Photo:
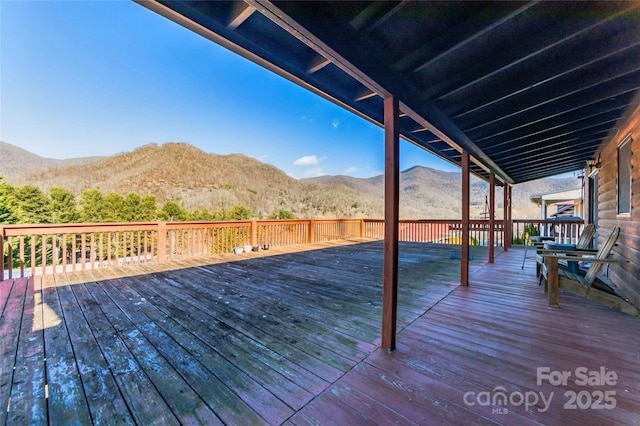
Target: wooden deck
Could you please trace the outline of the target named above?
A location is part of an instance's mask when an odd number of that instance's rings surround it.
[[[134,268],[62,275],[53,280],[22,279],[0,283],[1,337],[0,424],[296,424],[640,424],[640,319],[616,312],[576,295],[560,293],[560,308],[550,308],[536,280],[533,260],[521,271],[522,250],[499,254],[494,265],[486,264],[486,251],[472,246],[470,288],[458,287],[459,261],[449,259],[459,247],[401,242],[398,349],[391,353],[379,349],[381,305],[382,243],[312,246],[301,252],[246,253],[245,257],[208,258],[167,265],[140,265]],[[537,383],[537,367],[572,373],[565,384]],[[610,373],[606,385],[582,385],[576,376],[580,367],[593,376],[602,367]],[[506,404],[494,398],[501,389],[507,397]],[[571,406],[571,391],[577,396],[574,410]]]

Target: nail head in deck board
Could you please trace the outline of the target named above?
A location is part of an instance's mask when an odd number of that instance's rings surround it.
[[[232,422],[258,423],[265,419],[271,423],[279,424],[294,413],[291,409],[248,376],[207,347],[181,326],[155,309],[146,309],[148,302],[117,279],[102,283],[107,287],[109,283],[120,291],[119,295],[109,290],[110,296],[134,323],[143,325],[142,330],[146,337],[172,365],[191,386],[198,395],[210,404],[218,416],[225,420],[221,412],[230,405],[229,400],[235,399],[247,404],[235,413],[240,417],[225,419]],[[227,387],[231,386],[235,394]]]
[[[31,424],[46,423],[47,417],[45,391],[44,342],[41,295],[41,279],[30,277],[27,282],[20,334],[18,342],[17,355],[10,392],[11,406],[7,419],[7,424]]]
[[[91,284],[77,284],[72,287],[81,309],[87,318],[91,318],[91,328],[118,386],[120,392],[123,396],[132,415],[138,424],[179,424],[177,419],[143,371],[113,326],[108,320],[96,301],[92,297],[86,287],[98,285],[92,282]]]
[[[132,323],[122,310],[116,305],[101,284],[90,289],[93,296],[109,320],[114,326],[138,363],[181,423],[193,423],[216,424],[221,423],[217,416],[181,377],[151,343],[147,339],[137,325]]]
[[[48,325],[45,319],[44,340],[45,344],[46,370],[48,393],[48,409],[49,421],[54,424],[91,424],[91,416],[75,359],[57,290],[54,283],[43,284],[43,304],[51,308],[51,313],[57,317],[57,323]]]

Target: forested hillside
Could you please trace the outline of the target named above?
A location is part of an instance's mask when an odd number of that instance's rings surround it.
[[[115,204],[120,204],[127,197],[135,204],[136,197],[149,203],[153,200],[159,211],[168,202],[182,209],[187,217],[224,217],[234,208],[243,207],[250,217],[265,217],[291,214],[298,218],[321,217],[369,217],[378,218],[383,216],[383,176],[361,179],[344,176],[324,176],[319,178],[298,180],[287,175],[277,168],[241,154],[225,155],[208,154],[186,143],[168,143],[161,145],[147,145],[130,152],[102,158],[63,160],[45,159],[3,142],[0,146],[0,175],[5,176],[4,183],[15,189],[28,185],[50,198],[50,191],[67,191],[79,208],[90,190]],[[414,167],[401,173],[400,218],[460,218],[460,173],[435,170],[423,167]],[[529,201],[530,195],[580,187],[576,178],[564,179],[549,179],[518,185],[514,189],[514,218],[538,218],[538,207]],[[487,182],[472,179],[471,213],[474,218],[483,217],[488,189]],[[501,217],[502,191],[497,189],[497,217]]]

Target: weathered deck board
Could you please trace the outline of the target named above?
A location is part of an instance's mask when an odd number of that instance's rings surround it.
[[[178,421],[149,378],[144,372],[114,326],[107,318],[101,308],[88,291],[87,286],[95,285],[92,283],[70,285],[78,301],[79,306],[86,318],[91,318],[91,324],[92,332],[101,350],[102,355],[107,362],[117,384],[119,392],[127,404],[128,409],[131,415],[138,424],[159,424],[178,425]]]
[[[299,409],[329,384],[323,381],[319,386],[315,386],[316,381],[310,385],[311,392],[301,386],[307,385],[306,376],[301,374],[301,369],[272,351],[266,351],[264,346],[253,349],[249,341],[240,341],[237,337],[230,334],[225,335],[225,344],[214,345],[219,335],[216,324],[212,322],[195,322],[189,313],[175,306],[174,300],[165,299],[161,294],[147,291],[143,283],[135,289],[139,295],[154,301],[154,305],[144,303],[145,312],[166,330],[174,330],[181,335],[188,331],[193,334],[193,339],[187,337],[189,349],[197,355],[199,359],[208,358],[207,365],[212,365],[214,373],[220,374],[227,386],[237,383],[240,393],[249,381],[244,376],[245,374],[265,386],[270,383],[273,394],[294,409]],[[265,389],[257,388],[257,392],[264,393]],[[249,384],[253,389],[256,385]]]
[[[0,287],[9,288],[9,291],[4,290],[7,297],[2,313],[0,327],[0,335],[2,338],[2,345],[0,348],[0,423],[4,423],[7,417],[7,412],[10,408],[10,401],[11,387],[18,348],[20,328],[22,319],[27,287],[27,279],[21,279],[11,282],[3,282]]]
[[[163,354],[167,349],[164,344],[168,342],[170,353],[166,356],[177,364],[183,362],[187,365],[191,365],[187,360],[183,360],[184,352],[164,336],[159,337],[156,333],[156,325],[150,321],[146,321],[136,324],[127,314],[125,306],[118,304],[106,290],[106,284],[101,283],[89,286],[89,291],[101,308],[108,320],[112,323],[137,362],[152,382],[166,403],[181,423],[208,424],[221,424],[220,420],[208,406],[201,396],[196,393],[189,384],[173,367]],[[153,343],[162,343],[159,348]]]
[[[517,263],[522,260],[520,250],[499,256],[495,265],[487,265],[473,272],[469,289],[460,287],[399,333],[397,350],[392,353],[377,350],[292,418],[292,424],[314,424],[314,413],[322,413],[335,405],[333,392],[346,389],[341,385],[348,384],[350,392],[342,392],[341,403],[360,411],[360,393],[366,392],[380,402],[397,407],[406,406],[400,412],[414,422],[439,423],[446,416],[446,423],[556,424],[640,424],[639,386],[640,380],[640,340],[640,319],[622,314],[575,295],[562,293],[560,309],[549,308],[532,270],[522,271]],[[504,387],[506,392],[543,392],[547,398],[554,392],[548,411],[541,402],[527,410],[522,406],[511,405],[471,406],[464,403],[464,394],[469,391],[492,391],[499,386]],[[585,367],[592,372],[603,366],[620,376],[614,386],[583,386],[575,383],[576,377],[569,379],[567,385],[554,386],[545,381],[538,387],[536,374],[538,366],[575,373],[576,368]],[[616,407],[612,409],[564,409],[569,398],[564,392],[588,392],[585,398],[603,390],[615,391]],[[365,376],[369,382],[360,379]]]
[[[45,326],[44,333],[46,366],[48,413],[50,422],[54,424],[86,424],[91,422],[91,415],[89,410],[87,397],[83,388],[66,323],[64,319],[63,309],[60,299],[60,295],[53,281],[43,282],[42,291],[42,303],[50,309],[44,320]]]
[[[32,424],[43,423],[47,421],[45,390],[45,380],[43,308],[41,289],[43,282],[39,279],[28,279],[24,305],[23,317],[21,324],[17,357],[15,365],[14,378],[11,389],[11,407],[7,419],[7,424]]]
[[[559,309],[549,308],[535,277],[534,266],[521,271],[522,252],[516,249],[499,255],[494,265],[486,265],[484,249],[472,247],[470,288],[458,287],[459,261],[448,259],[458,248],[414,243],[400,244],[400,293],[398,349],[391,354],[378,348],[381,308],[382,242],[342,246],[324,244],[299,253],[278,252],[182,260],[163,265],[149,263],[109,270],[79,271],[44,280],[40,291],[38,281],[14,280],[0,284],[1,328],[3,335],[0,405],[12,399],[7,424],[66,420],[92,423],[147,424],[210,423],[245,424],[576,424],[640,424],[640,341],[640,320],[610,310],[578,296],[561,293]],[[573,371],[580,365],[594,371],[602,366],[619,374],[616,386],[536,385],[537,366]],[[556,392],[547,412],[541,412],[542,403],[529,407],[468,405],[463,398],[467,391],[491,391],[501,385],[507,392]],[[564,410],[565,392],[614,389],[617,406],[612,410]],[[49,388],[48,410],[43,392],[45,380]],[[77,414],[60,404],[67,397]]]
[[[219,414],[236,398],[238,404],[243,401],[248,404],[237,409],[238,418],[222,420],[237,422],[241,420],[246,423],[261,422],[261,419],[273,419],[277,425],[293,413],[278,399],[267,393],[263,388],[244,373],[220,357],[185,328],[175,322],[167,315],[148,303],[146,298],[142,297],[121,280],[109,280],[109,284],[120,290],[121,294],[110,291],[110,296],[122,308],[126,309],[125,313],[135,324],[145,324],[143,332],[187,382],[203,396],[208,403]],[[255,416],[250,422],[252,410],[263,417]],[[238,400],[229,386],[242,398]]]

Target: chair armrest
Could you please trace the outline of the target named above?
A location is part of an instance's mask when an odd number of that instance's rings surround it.
[[[602,259],[580,256],[575,256],[573,259],[572,256],[558,255],[544,255],[545,258],[552,258],[568,260],[574,261],[578,260],[591,262],[594,263],[601,263],[618,264],[629,263],[629,260],[623,259],[607,259],[609,258]],[[567,253],[573,253],[572,251]]]
[[[573,252],[577,253],[592,254],[597,254],[598,252],[598,250],[596,249],[577,249]]]
[[[588,253],[582,253],[578,251],[572,250],[541,250],[540,254],[544,257],[551,256],[555,254],[566,255],[574,255],[574,257],[579,257],[584,254],[585,255]],[[596,252],[592,253],[589,253],[592,255],[598,253]],[[564,257],[566,256],[562,256],[560,257]]]

